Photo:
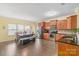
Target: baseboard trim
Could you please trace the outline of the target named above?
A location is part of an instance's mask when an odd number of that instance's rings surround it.
[[[7,40],[5,41],[0,41],[0,43],[8,42],[12,41],[16,41],[14,40]]]

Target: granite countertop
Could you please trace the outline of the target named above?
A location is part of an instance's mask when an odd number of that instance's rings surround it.
[[[72,44],[60,41],[59,41],[60,43],[71,44],[69,45],[79,46],[79,44]]]
[[[59,42],[65,43],[73,45],[75,45],[79,46],[78,37],[77,38],[78,34],[72,31],[61,30],[57,32],[59,33],[57,34],[64,35],[64,38],[61,38]],[[68,38],[68,36],[69,36],[69,37]]]

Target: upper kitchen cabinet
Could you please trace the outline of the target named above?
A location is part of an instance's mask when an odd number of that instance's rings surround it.
[[[75,15],[67,17],[65,20],[58,20],[57,23],[57,29],[76,29],[77,27],[77,16]]]
[[[61,29],[61,21],[57,21],[57,29]]]
[[[57,29],[60,30],[67,29],[67,20],[58,20],[57,23]]]
[[[45,27],[44,28],[48,30],[50,29],[50,22],[45,22]]]
[[[77,15],[72,15],[74,16],[67,17],[67,29],[76,29],[77,27]]]
[[[44,28],[45,22],[40,22],[38,25],[42,28]]]
[[[71,29],[71,18],[69,17],[67,17],[67,29]]]
[[[71,16],[71,29],[76,29],[77,27],[77,15],[73,15],[75,16]]]
[[[56,20],[51,20],[50,23],[51,26],[55,26],[56,24]]]

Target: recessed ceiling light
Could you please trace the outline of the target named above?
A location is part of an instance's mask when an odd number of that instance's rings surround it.
[[[46,18],[47,17],[50,17],[60,14],[56,11],[49,11],[45,13]]]

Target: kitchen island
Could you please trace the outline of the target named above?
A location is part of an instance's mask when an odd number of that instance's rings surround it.
[[[79,45],[69,44],[61,42],[57,42],[58,46],[58,56],[79,56]]]
[[[78,39],[78,34],[74,32],[68,31],[70,32],[66,31],[63,31],[65,32],[61,31],[59,32],[58,33],[58,34],[63,35],[58,41],[57,43],[58,45],[58,55],[61,56],[79,56],[79,46],[78,41],[79,37]]]

